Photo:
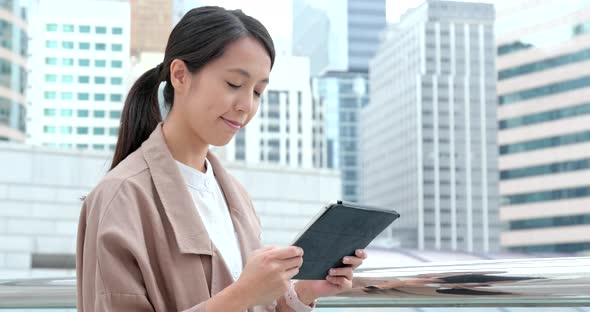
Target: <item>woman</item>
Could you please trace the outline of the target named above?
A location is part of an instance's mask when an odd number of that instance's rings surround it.
[[[79,223],[77,251],[78,311],[275,311],[309,311],[318,297],[333,295],[351,288],[352,270],[360,265],[366,256],[363,250],[343,260],[349,266],[332,270],[326,280],[290,282],[302,263],[303,251],[297,247],[277,248],[273,247],[261,248],[260,223],[245,189],[225,171],[218,159],[208,149],[209,145],[221,146],[227,144],[239,130],[247,125],[258,109],[260,95],[265,89],[274,60],[274,47],[267,30],[256,20],[238,10],[230,11],[217,7],[203,7],[189,11],[173,30],[168,41],[163,63],[143,74],[132,87],[127,97],[123,111],[119,136],[111,170],[84,201]],[[171,110],[162,124],[157,98],[158,85],[165,80],[164,99]]]

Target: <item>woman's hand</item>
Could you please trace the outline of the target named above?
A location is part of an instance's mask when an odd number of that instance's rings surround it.
[[[319,297],[332,296],[343,292],[352,289],[353,270],[360,266],[367,257],[366,251],[359,249],[355,251],[355,256],[345,257],[343,258],[343,262],[347,267],[335,268],[331,269],[329,274],[325,280],[303,280],[296,282],[295,289],[301,301],[306,304],[310,304]]]
[[[270,303],[280,297],[289,289],[291,282],[291,278],[297,274],[302,263],[303,250],[298,247],[291,246],[284,248],[268,247],[256,250],[247,262],[240,277],[235,283],[251,302],[248,306]]]

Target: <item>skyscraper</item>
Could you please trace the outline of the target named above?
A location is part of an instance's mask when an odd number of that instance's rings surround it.
[[[348,14],[347,24],[348,28],[348,71],[365,73],[368,71],[369,61],[374,56],[379,44],[379,36],[386,26],[386,0],[348,0],[347,14]]]
[[[117,139],[120,117],[124,99],[127,91],[127,80],[129,73],[129,42],[130,37],[129,6],[128,2],[112,1],[94,1],[74,2],[62,0],[42,0],[34,10],[31,26],[32,32],[30,94],[29,124],[27,129],[30,137],[30,143],[54,147],[102,150],[113,150]]]
[[[386,23],[385,10],[385,0],[362,1],[358,0],[338,1],[317,1],[293,0],[293,54],[310,57],[311,67],[313,97],[323,103],[327,150],[325,163],[327,167],[341,170],[343,199],[350,201],[358,201],[360,192],[358,182],[359,171],[358,150],[358,124],[360,108],[369,102],[367,90],[367,76],[369,60],[373,57],[379,43],[379,35],[385,28]]]
[[[322,102],[323,113],[326,117],[323,122],[325,132],[324,136],[326,141],[326,160],[323,167],[340,170],[342,178],[342,187],[343,200],[358,202],[360,193],[359,174],[360,165],[359,156],[359,119],[361,108],[368,104],[368,80],[366,74],[350,72],[328,72],[321,76],[312,78],[312,88],[314,92],[314,98]]]
[[[538,252],[578,252],[590,250],[590,112],[590,3],[586,1],[556,1],[545,0],[536,2],[513,1],[498,9],[497,34],[498,72],[499,166],[500,170],[501,217],[507,224],[506,231],[502,233],[502,246],[513,251]]]
[[[323,1],[293,0],[293,54],[299,56],[308,56],[311,61],[311,73],[313,77],[328,72],[342,71],[361,72],[367,73],[369,60],[373,57],[379,43],[379,34],[385,29],[386,23],[385,9],[386,5],[385,0],[355,0],[339,1],[335,0]]]
[[[494,10],[492,5],[484,4],[429,0],[404,15],[399,22],[388,30],[370,66],[370,103],[361,114],[361,196],[363,202],[397,210],[405,221],[396,223],[388,234],[400,241],[402,247],[425,249],[443,249],[491,252],[499,248],[500,225],[498,221],[497,178],[495,53],[493,28]]]
[[[22,142],[25,140],[26,122],[26,98],[25,94],[27,77],[26,73],[27,63],[27,47],[28,43],[26,13],[20,6],[19,1],[2,1],[0,5],[0,65],[1,69],[0,74],[0,141],[15,141]]]

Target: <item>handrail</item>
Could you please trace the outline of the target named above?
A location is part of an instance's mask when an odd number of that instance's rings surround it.
[[[488,260],[464,262],[431,263],[413,266],[359,270],[355,272],[354,287],[351,291],[341,295],[322,299],[318,303],[318,307],[482,307],[551,306],[569,307],[578,306],[590,306],[590,257],[572,257],[570,258],[556,258],[497,260]],[[47,279],[0,280],[0,308],[75,308],[75,279],[71,278]]]

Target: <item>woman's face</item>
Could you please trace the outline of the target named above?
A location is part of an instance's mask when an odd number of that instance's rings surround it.
[[[179,93],[175,85],[175,101],[173,110],[177,110],[177,117],[183,118],[186,126],[204,143],[219,146],[227,144],[241,128],[245,127],[256,113],[259,106],[260,95],[264,90],[268,82],[271,66],[271,60],[266,50],[261,43],[250,37],[244,37],[226,46],[222,56],[204,66],[200,71],[187,75],[185,85]]]

